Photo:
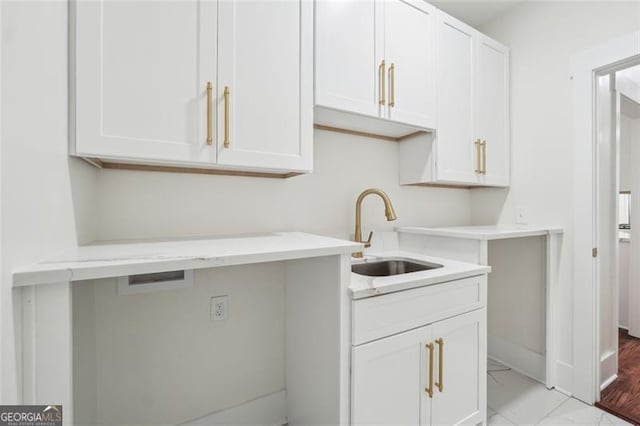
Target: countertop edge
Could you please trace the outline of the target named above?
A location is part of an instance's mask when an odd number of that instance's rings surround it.
[[[405,283],[393,285],[388,288],[382,287],[373,288],[351,289],[351,299],[354,301],[382,295],[394,293],[428,286],[444,284],[449,282],[477,276],[481,276],[490,273],[491,268],[486,266],[480,266],[476,269],[458,272],[454,272],[449,274],[440,276],[432,279],[423,279]]]
[[[12,272],[12,287],[19,287],[52,284],[61,282],[99,279],[154,272],[165,272],[182,269],[205,269],[214,267],[243,265],[248,264],[294,260],[308,258],[348,254],[362,249],[363,245],[358,243],[310,234],[298,233],[284,233],[283,236],[291,236],[295,234],[303,238],[307,236],[320,239],[316,247],[307,245],[303,247],[288,242],[289,247],[282,249],[260,251],[259,249],[242,253],[236,253],[227,255],[219,254],[208,256],[187,256],[181,257],[179,253],[166,259],[126,259],[109,261],[102,265],[100,261],[88,262],[85,266],[79,261],[60,262],[60,267],[46,261],[33,264],[29,266],[17,269]],[[336,244],[322,244],[323,240],[330,243],[332,239]]]
[[[562,234],[564,232],[562,228],[558,227],[532,227],[528,229],[506,229],[502,230],[496,229],[495,231],[487,230],[458,229],[454,228],[436,228],[407,226],[396,228],[397,233],[417,234],[455,238],[477,240],[493,240],[530,237],[537,236]]]

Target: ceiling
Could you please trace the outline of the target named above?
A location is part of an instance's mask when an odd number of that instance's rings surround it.
[[[492,1],[480,0],[437,0],[435,1],[430,1],[433,5],[460,20],[474,27],[478,27],[505,13],[510,9],[524,1],[520,0],[496,0]]]

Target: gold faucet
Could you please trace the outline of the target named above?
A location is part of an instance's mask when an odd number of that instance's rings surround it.
[[[381,197],[385,206],[385,215],[388,221],[396,220],[396,214],[389,198],[385,192],[379,189],[371,188],[362,192],[357,199],[356,204],[355,233],[354,238],[355,242],[364,243],[365,248],[370,247],[373,232],[370,232],[368,239],[366,242],[362,240],[362,230],[361,207],[363,201],[365,197],[371,194],[375,194]],[[352,254],[354,258],[363,258],[363,252],[357,252]]]

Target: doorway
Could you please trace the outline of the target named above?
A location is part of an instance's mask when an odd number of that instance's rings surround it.
[[[640,31],[636,31],[576,54],[571,59],[571,76],[573,91],[574,154],[573,159],[573,203],[574,209],[572,233],[573,263],[572,306],[568,307],[572,312],[573,357],[571,386],[573,395],[584,402],[591,404],[599,401],[601,383],[601,330],[600,283],[601,263],[612,265],[611,259],[603,255],[600,245],[603,238],[600,234],[602,224],[599,218],[599,207],[612,203],[599,204],[600,170],[599,154],[601,130],[598,125],[598,107],[599,77],[610,74],[640,63]],[[604,228],[613,238],[613,221]],[[609,191],[609,199],[615,199]],[[610,155],[607,161],[614,161]]]
[[[640,210],[635,206],[640,192],[640,170],[637,166],[640,162],[640,64],[631,64],[626,67],[597,76],[597,160],[596,169],[597,181],[596,200],[599,260],[598,264],[599,294],[599,371],[600,397],[597,406],[640,425],[640,320],[638,313],[640,309],[640,268],[630,259],[637,259],[640,254],[640,229],[631,225],[640,223]]]

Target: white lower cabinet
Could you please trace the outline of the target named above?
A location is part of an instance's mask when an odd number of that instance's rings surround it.
[[[351,424],[456,425],[473,425],[486,422],[486,359],[487,353],[486,330],[486,280],[483,276],[478,282],[478,302],[483,307],[471,311],[438,320],[423,326],[358,345],[352,346],[351,399]],[[407,303],[421,293],[417,289],[390,295],[375,297],[373,303],[379,307],[388,304],[395,305],[392,309],[403,311],[402,302],[398,302],[397,294],[407,293]],[[467,281],[462,287],[456,282],[440,284],[432,287],[442,287],[439,293],[448,293],[446,286],[450,286],[451,295],[460,294],[461,289],[475,288]],[[353,329],[359,329],[356,322]],[[364,299],[371,305],[370,299]],[[354,321],[359,320],[356,314]]]
[[[353,348],[352,363],[352,424],[397,424],[416,425],[429,423],[430,404],[426,401],[424,388],[428,373],[427,368],[428,356],[425,346],[431,339],[431,325]]]

